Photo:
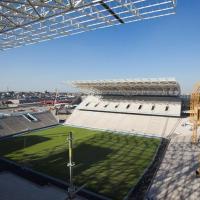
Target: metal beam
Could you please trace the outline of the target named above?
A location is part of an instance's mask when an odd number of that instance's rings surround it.
[[[39,18],[43,18],[41,14],[37,11],[36,7],[32,4],[31,0],[27,0],[27,1],[33,9],[38,16]]]
[[[47,0],[42,2],[38,0],[2,0],[0,3],[0,11],[6,18],[1,15],[0,20],[0,49],[5,49],[31,44],[65,36],[78,34],[84,32],[108,27],[125,23],[136,22],[143,20],[156,18],[170,15],[175,13],[175,6],[173,0],[73,0],[70,6],[70,1],[59,2],[54,0]]]
[[[121,23],[124,24],[124,21],[111,9],[107,4],[102,1],[100,1],[100,3],[109,13]]]

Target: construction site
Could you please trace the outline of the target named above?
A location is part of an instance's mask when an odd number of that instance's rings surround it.
[[[84,70],[74,74],[82,80],[71,80],[71,74],[69,69],[68,78],[64,83],[66,87],[70,86],[73,92],[46,92],[24,92],[4,91],[0,92],[0,200],[64,200],[69,199],[86,200],[195,200],[200,198],[200,132],[200,82],[195,83],[191,91],[186,93],[185,86],[174,77],[138,78],[131,74],[131,78],[119,79],[85,80]],[[26,45],[35,45],[42,42],[46,44],[52,40],[78,34],[89,34],[87,32],[120,25],[122,29],[125,24],[156,20],[175,15],[178,5],[175,0],[18,0],[1,0],[0,5],[0,48],[3,52],[16,51],[12,48],[27,48]],[[57,70],[61,77],[63,73],[56,64]],[[108,78],[110,70],[106,68],[105,73]],[[87,76],[92,77],[92,70],[87,72]],[[110,57],[106,55],[104,59],[109,62]],[[71,59],[66,56],[65,62]],[[43,74],[48,75],[51,69]],[[171,70],[173,74],[177,70]],[[117,67],[112,70],[113,74]],[[123,71],[127,71],[124,66]]]

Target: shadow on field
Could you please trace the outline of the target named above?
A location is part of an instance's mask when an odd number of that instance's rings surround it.
[[[1,141],[0,148],[0,156],[3,156],[19,150],[23,150],[25,146],[25,148],[26,148],[49,140],[49,138],[41,136],[35,135],[30,135],[28,136],[19,136],[10,138],[3,141]]]
[[[73,160],[76,164],[74,168],[74,183],[79,186],[86,183],[86,188],[90,190],[104,195],[116,200],[120,200],[124,198],[129,190],[136,184],[139,178],[151,161],[159,144],[159,140],[140,137],[114,134],[105,132],[105,133],[98,134],[83,140],[83,138],[78,138],[74,140]],[[68,158],[68,144],[65,135],[58,140],[51,140],[43,145],[41,145],[41,149],[34,148],[26,153],[21,155],[21,160],[17,162],[36,170],[65,181],[69,181],[69,170],[67,166]],[[44,141],[48,140],[48,138],[38,137],[38,139],[32,139],[32,145]],[[23,145],[23,140],[22,138],[19,145],[17,141],[20,150]],[[14,148],[15,144],[9,147]],[[11,150],[14,151],[18,149],[16,148]],[[28,141],[26,145],[30,145]],[[26,159],[26,162],[21,161]],[[1,152],[1,145],[0,150]]]
[[[76,164],[75,171],[75,172],[80,173],[85,170],[92,166],[91,165],[106,159],[107,156],[111,153],[112,153],[112,149],[108,148],[107,148],[96,146],[89,144],[81,144],[77,146],[74,151],[74,160]]]
[[[54,149],[43,157],[39,155],[33,154],[29,154],[28,159],[25,165],[30,167],[31,168],[36,170],[61,179],[65,181],[67,181],[67,180],[69,176],[67,164],[68,160],[68,154],[67,145],[65,150],[61,149],[60,151],[55,149]],[[74,175],[78,176],[88,169],[92,166],[94,166],[98,163],[107,159],[107,157],[111,152],[112,154],[112,149],[108,148],[101,147],[90,144],[86,144],[82,143],[77,145],[74,149],[74,156],[73,161],[75,162]],[[86,179],[91,177],[85,177]]]
[[[87,183],[86,188],[98,193],[105,195],[114,199],[123,199],[131,187],[135,185],[138,179],[150,162],[158,144],[154,139],[149,139],[138,137],[124,136],[107,133],[103,134],[98,134],[91,138],[85,141],[77,140],[74,143],[73,160],[76,164],[74,168],[74,180],[75,184],[80,185]],[[68,157],[67,142],[66,147],[62,148],[57,145],[52,148],[47,147],[45,155],[29,154],[29,160],[27,163],[31,168],[47,174],[61,179],[67,182],[69,176],[67,167]]]

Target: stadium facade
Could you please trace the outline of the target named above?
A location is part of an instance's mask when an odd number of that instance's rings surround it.
[[[91,128],[103,130],[117,131],[135,133],[142,133],[162,137],[168,137],[180,121],[182,103],[180,98],[181,92],[179,83],[173,78],[159,78],[157,79],[139,79],[117,80],[85,81],[73,81],[73,86],[77,87],[88,94],[88,95],[80,105],[76,109],[66,123],[68,125]]]

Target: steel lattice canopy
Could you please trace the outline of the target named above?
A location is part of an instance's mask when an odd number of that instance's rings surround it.
[[[179,83],[173,78],[144,78],[142,79],[135,79],[113,80],[107,80],[85,81],[74,81],[70,83],[74,86],[78,88],[85,92],[98,94],[107,95],[135,95],[166,96],[179,96],[181,93],[181,91]]]
[[[175,0],[0,0],[0,50],[3,50],[24,45],[31,44],[65,36],[76,34],[101,28],[148,19],[156,18],[173,14],[175,13],[176,4]]]

